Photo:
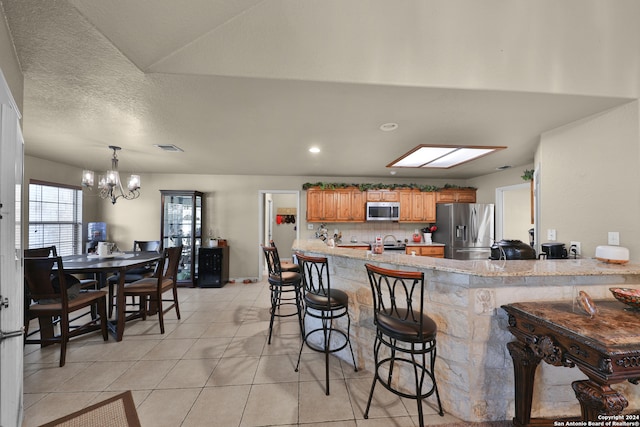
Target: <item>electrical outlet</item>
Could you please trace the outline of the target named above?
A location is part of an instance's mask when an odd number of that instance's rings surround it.
[[[608,232],[608,244],[611,245],[620,245],[620,243],[619,232]]]
[[[314,229],[314,225],[312,224],[307,224],[307,226],[308,230],[312,230]]]
[[[555,241],[556,239],[556,229],[548,229],[547,232],[547,239],[550,241]]]
[[[571,250],[571,249],[575,249],[575,255],[578,256],[581,254],[581,242],[573,241],[570,242],[570,252]],[[574,253],[572,252],[571,252],[570,255]]]

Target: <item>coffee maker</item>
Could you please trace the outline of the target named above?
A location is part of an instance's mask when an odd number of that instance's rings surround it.
[[[564,243],[543,243],[541,246],[541,251],[540,257],[548,259],[567,259],[568,255],[567,250]]]

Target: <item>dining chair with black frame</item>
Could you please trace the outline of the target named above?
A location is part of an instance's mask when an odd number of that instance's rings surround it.
[[[39,344],[44,347],[54,343],[61,343],[60,361],[59,366],[65,366],[67,344],[71,338],[97,330],[101,330],[103,338],[106,342],[108,338],[106,307],[106,292],[99,290],[90,290],[83,292],[72,298],[67,293],[66,275],[61,257],[26,257],[24,261],[25,286],[29,289],[30,299],[33,301],[28,308],[30,318],[38,318],[40,327],[39,331],[39,338],[25,337],[25,344]],[[55,336],[53,325],[53,318],[59,318],[60,334]],[[79,324],[71,324],[84,316],[91,316],[87,322]],[[72,313],[76,313],[82,310],[86,310],[74,319],[70,317]],[[54,278],[58,280],[59,287],[54,287]],[[98,315],[93,315],[91,311],[95,311]]]
[[[178,246],[164,249],[161,257],[156,266],[155,274],[151,277],[146,277],[125,285],[122,294],[116,295],[117,301],[117,324],[118,331],[124,331],[125,322],[138,318],[145,320],[149,312],[150,305],[155,305],[157,311],[161,334],[165,333],[164,320],[164,315],[173,308],[179,320],[180,314],[176,281],[178,269],[182,252],[182,246]],[[127,296],[139,297],[138,310],[129,311],[125,302]],[[172,291],[172,299],[163,299],[163,294]],[[171,301],[170,305],[165,307],[162,303]]]

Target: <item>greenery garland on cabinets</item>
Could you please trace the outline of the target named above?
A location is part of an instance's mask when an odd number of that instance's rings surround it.
[[[341,188],[356,187],[361,191],[376,190],[388,189],[392,190],[397,189],[415,189],[424,192],[435,192],[444,189],[450,189],[454,188],[463,189],[477,189],[474,187],[467,187],[450,184],[446,184],[442,187],[439,187],[431,185],[422,185],[413,183],[407,184],[386,184],[380,183],[376,184],[368,183],[363,183],[359,184],[353,183],[339,183],[318,182],[314,183],[306,183],[302,185],[302,189],[306,190],[313,187],[318,187],[323,190],[333,190]]]

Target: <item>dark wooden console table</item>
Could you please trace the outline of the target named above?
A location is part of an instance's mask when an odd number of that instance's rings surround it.
[[[512,423],[517,426],[541,425],[543,420],[531,420],[531,411],[535,371],[541,360],[556,366],[578,367],[589,379],[573,382],[572,386],[581,407],[581,416],[584,421],[598,420],[598,414],[609,415],[619,415],[628,405],[627,399],[609,386],[627,380],[637,385],[640,378],[640,312],[626,310],[624,304],[613,300],[596,301],[599,313],[592,319],[570,301],[556,302],[537,302],[515,303],[501,306],[508,314],[509,330],[518,340],[506,344],[514,362],[515,388],[515,415]]]

